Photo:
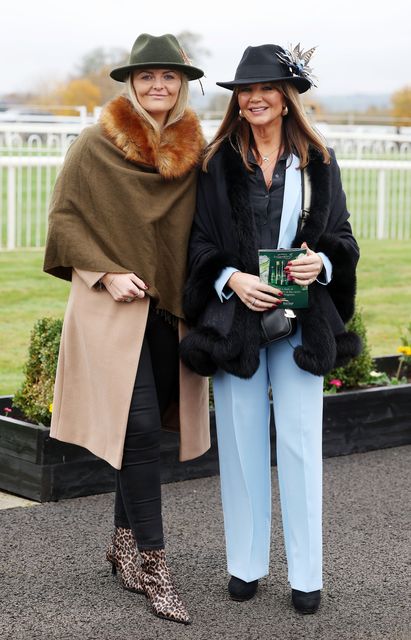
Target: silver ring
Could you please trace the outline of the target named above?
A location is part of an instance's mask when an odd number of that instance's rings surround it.
[[[133,301],[133,298],[132,297],[128,297],[127,299],[126,297],[124,301],[128,303]]]
[[[256,302],[256,298],[255,297],[251,303],[252,306],[254,306]]]

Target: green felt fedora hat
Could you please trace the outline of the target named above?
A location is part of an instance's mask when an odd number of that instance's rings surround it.
[[[191,65],[187,57],[175,36],[171,34],[166,34],[158,37],[145,33],[138,36],[132,48],[128,64],[124,66],[113,69],[110,74],[113,79],[122,82],[126,80],[129,74],[135,70],[146,68],[161,68],[174,69],[185,74],[189,80],[193,80],[201,78],[204,74],[202,70]]]

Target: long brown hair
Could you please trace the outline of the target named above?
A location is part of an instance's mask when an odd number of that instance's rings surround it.
[[[289,154],[294,153],[300,158],[300,168],[304,168],[309,162],[309,145],[315,148],[322,154],[324,163],[330,164],[330,155],[322,137],[314,128],[309,121],[297,90],[291,83],[281,81],[272,84],[284,95],[289,114],[283,117],[282,130],[282,135],[285,153]],[[225,115],[215,136],[205,151],[202,169],[206,171],[209,162],[225,140],[229,140],[230,144],[240,153],[243,161],[248,170],[253,171],[247,157],[249,148],[254,148],[254,141],[250,125],[245,119],[239,116],[238,97],[239,89],[236,87],[228,105]]]

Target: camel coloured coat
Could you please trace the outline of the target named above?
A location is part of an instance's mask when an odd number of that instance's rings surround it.
[[[116,302],[105,289],[96,285],[106,271],[129,271],[131,267],[121,265],[121,252],[107,256],[107,267],[104,260],[104,251],[109,245],[110,238],[95,236],[90,244],[91,259],[102,268],[83,268],[87,260],[84,241],[80,248],[81,262],[76,264],[76,247],[73,243],[68,252],[67,247],[76,235],[76,218],[82,216],[78,206],[70,205],[74,201],[65,194],[64,177],[57,188],[61,204],[54,198],[44,269],[58,277],[71,278],[71,289],[65,315],[55,385],[51,430],[51,437],[84,447],[117,469],[121,468],[126,429],[130,404],[150,303],[148,296],[128,304]],[[146,134],[145,127],[136,122],[138,134],[145,144],[139,146],[139,155],[130,153],[130,139],[125,135],[120,144],[124,151],[124,165],[120,180],[135,179],[137,188],[140,171],[144,173],[143,180],[147,180],[147,170],[156,179],[161,207],[161,183],[158,175],[164,179],[166,193],[170,194],[170,184],[175,178],[177,198],[176,209],[181,206],[181,197],[187,197],[187,207],[195,200],[195,181],[190,176],[195,169],[203,142],[199,124],[196,137],[191,136],[192,162],[187,169],[187,153],[180,163],[178,143],[180,137],[187,139],[185,116],[181,121],[165,129],[168,145],[171,139],[176,150],[174,164],[167,158],[167,176],[162,172],[162,138],[156,140]],[[170,406],[162,417],[162,427],[180,432],[180,461],[192,459],[204,453],[210,447],[208,393],[208,380],[188,370],[180,362],[180,405]],[[104,129],[98,125],[84,132],[91,150],[99,136],[106,135]],[[137,217],[144,204],[136,187],[134,210],[129,214]],[[117,149],[115,163],[117,167],[119,145],[118,136],[110,136],[109,140]],[[180,316],[179,321],[180,340],[186,333],[185,324]],[[87,223],[87,232],[93,234],[88,211],[83,218]],[[187,122],[192,132],[194,114],[187,112]],[[116,117],[116,109],[111,123],[114,134],[119,121]],[[181,184],[187,177],[187,189],[181,192]],[[112,181],[115,186],[117,172],[113,171]],[[181,252],[185,255],[185,240],[181,244]],[[181,219],[187,225],[187,216],[183,212]],[[118,199],[118,184],[114,191]],[[70,233],[66,233],[68,219]],[[120,268],[113,268],[113,263],[118,264]],[[189,223],[186,238],[188,243]]]

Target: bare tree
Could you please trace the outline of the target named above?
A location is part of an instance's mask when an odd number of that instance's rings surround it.
[[[206,57],[210,56],[210,51],[205,47],[201,43],[203,36],[199,34],[186,30],[181,32],[176,36],[181,45],[188,56],[193,63],[200,65],[201,61]]]
[[[119,48],[111,48],[97,47],[84,54],[77,67],[75,74],[78,77],[86,77],[94,75],[99,75],[102,69],[108,67],[113,68],[127,63],[128,59],[128,53],[125,49]]]

